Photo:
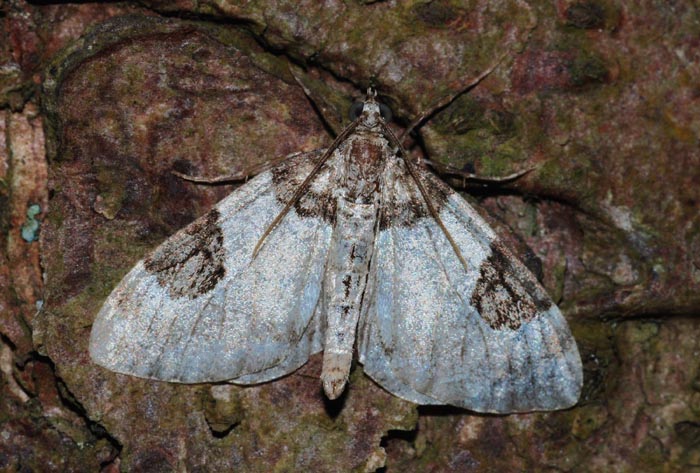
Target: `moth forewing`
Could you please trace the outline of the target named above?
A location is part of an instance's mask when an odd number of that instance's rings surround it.
[[[188,383],[242,379],[247,384],[270,380],[293,371],[305,363],[311,353],[320,352],[321,346],[313,319],[332,228],[324,219],[304,218],[295,213],[289,215],[270,237],[256,258],[252,258],[253,249],[268,223],[280,212],[283,207],[275,193],[283,168],[258,175],[218,204],[213,210],[219,216],[214,220],[209,213],[167,240],[136,266],[113,291],[98,314],[91,334],[90,353],[97,363],[115,371],[147,378]],[[183,234],[193,233],[201,237],[206,227],[203,222],[219,229],[222,236],[223,270],[215,284],[197,284],[199,274],[210,272],[213,254],[204,238],[193,238],[184,246]],[[314,164],[315,152],[294,156],[286,165],[302,172]]]
[[[373,93],[369,92],[358,118],[325,151],[297,154],[241,186],[206,215],[174,235],[135,266],[110,295],[97,316],[91,335],[90,352],[96,363],[115,371],[153,379],[188,383],[222,381],[249,384],[271,380],[297,370],[312,354],[324,350],[322,381],[328,397],[334,399],[344,391],[355,348],[366,373],[394,395],[421,404],[450,404],[478,411],[503,413],[566,408],[576,403],[582,384],[581,363],[576,344],[562,315],[533,276],[500,242],[494,232],[458,194],[422,167],[407,161],[400,144],[383,120]]]

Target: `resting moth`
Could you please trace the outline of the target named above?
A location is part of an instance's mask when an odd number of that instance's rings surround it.
[[[310,355],[323,351],[322,385],[331,400],[343,393],[355,352],[366,374],[395,396],[420,404],[448,404],[481,412],[504,413],[567,408],[578,402],[582,381],[581,359],[575,341],[563,316],[533,275],[515,258],[491,228],[461,196],[426,169],[409,159],[395,135],[387,126],[373,91],[369,91],[355,119],[326,150],[295,154],[232,192],[209,212],[165,241],[130,271],[107,298],[93,325],[89,352],[96,363],[117,372],[152,379],[183,383],[228,381],[244,385],[265,382],[289,374],[306,363]]]

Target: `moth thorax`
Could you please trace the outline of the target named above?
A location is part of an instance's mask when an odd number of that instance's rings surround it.
[[[346,192],[345,197],[351,202],[367,204],[372,203],[376,200],[379,188],[379,182],[386,160],[389,149],[387,141],[381,135],[373,133],[362,134],[363,139],[350,139],[345,150],[347,157],[344,164]]]

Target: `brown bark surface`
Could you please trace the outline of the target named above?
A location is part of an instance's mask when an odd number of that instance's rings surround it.
[[[377,471],[669,471],[700,471],[700,318],[700,55],[700,7],[690,2],[545,1],[484,1],[170,2],[50,4],[0,0],[0,464],[0,471]],[[568,411],[504,416],[479,415],[455,408],[418,407],[389,395],[355,367],[345,396],[339,404],[327,401],[320,391],[318,356],[292,376],[254,387],[167,384],[117,375],[91,364],[86,348],[93,318],[114,285],[147,251],[202,213],[236,186],[197,186],[171,175],[170,170],[212,176],[247,170],[295,151],[308,151],[328,144],[345,121],[349,104],[372,84],[395,114],[397,132],[436,103],[447,103],[420,125],[411,152],[434,161],[494,177],[533,167],[534,171],[506,186],[470,187],[472,202],[541,278],[569,321],[585,362],[584,392],[579,404]],[[496,64],[493,73],[466,92],[470,80]]]

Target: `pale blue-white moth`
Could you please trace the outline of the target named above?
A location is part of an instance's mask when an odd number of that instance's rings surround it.
[[[89,351],[95,362],[111,370],[140,377],[180,383],[229,382],[246,385],[270,381],[293,372],[306,363],[310,355],[323,351],[322,383],[327,396],[334,400],[343,392],[355,353],[366,374],[395,396],[420,404],[448,404],[481,412],[504,413],[568,408],[577,402],[583,381],[579,351],[563,316],[532,274],[515,258],[491,228],[463,198],[424,167],[411,160],[385,122],[374,92],[370,92],[353,121],[326,150],[295,154],[241,186],[202,217],[169,238],[130,271],[107,298],[93,325]]]

